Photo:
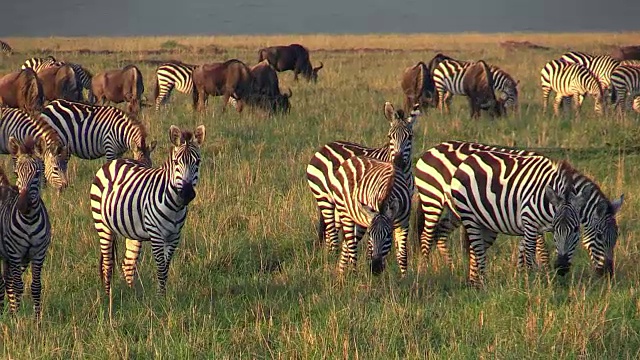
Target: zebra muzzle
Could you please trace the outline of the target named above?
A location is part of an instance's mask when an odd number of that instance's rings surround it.
[[[379,275],[384,271],[385,267],[385,262],[383,257],[373,257],[371,261],[370,267],[371,273],[375,275]]]
[[[568,255],[558,255],[554,266],[558,275],[562,276],[566,275],[569,271],[570,267],[570,264]]]
[[[182,198],[185,204],[189,203],[196,197],[196,193],[194,188],[192,184],[189,183],[184,185],[180,193],[180,195]]]
[[[18,197],[17,201],[17,205],[18,211],[22,213],[22,214],[26,214],[28,212],[29,208],[29,200],[28,191],[26,190],[21,190]]]

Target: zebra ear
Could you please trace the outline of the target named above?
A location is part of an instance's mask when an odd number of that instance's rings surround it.
[[[400,206],[399,201],[398,199],[394,197],[394,198],[390,199],[387,205],[384,210],[384,215],[388,217],[390,219],[394,219],[398,213],[399,211]]]
[[[613,210],[614,214],[616,214],[620,209],[623,203],[624,199],[624,194],[620,194],[622,195],[617,199],[611,202],[611,206]]]
[[[545,187],[545,199],[552,203],[555,207],[559,206],[562,202],[562,200],[558,195],[553,189],[550,184]]]
[[[204,140],[205,136],[205,126],[203,125],[201,125],[197,127],[194,133],[195,144],[199,147],[201,146]]]
[[[393,123],[395,119],[395,110],[391,102],[386,101],[384,107],[384,111],[386,119],[391,123]]]
[[[35,144],[34,148],[34,152],[36,156],[42,159],[44,158],[44,154],[46,149],[46,142],[44,138],[45,137],[39,137]]]
[[[152,143],[148,146],[148,149],[149,153],[150,153],[155,150],[155,149],[157,145],[157,141],[153,140],[155,141],[150,142]]]
[[[18,155],[20,148],[20,143],[14,136],[10,136],[9,141],[9,152],[14,156]]]
[[[370,223],[373,219],[378,213],[379,212],[377,212],[369,206],[359,201],[358,202],[358,206],[361,211],[367,215],[369,221]]]
[[[177,147],[181,145],[183,140],[182,137],[182,132],[179,127],[176,126],[171,124],[169,132],[169,137],[172,144]]]

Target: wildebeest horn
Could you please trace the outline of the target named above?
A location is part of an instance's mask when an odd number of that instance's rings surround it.
[[[287,93],[286,97],[289,98],[292,96],[292,92],[291,88],[288,88],[288,95]]]
[[[323,63],[324,62],[320,61],[320,66],[319,66],[313,69],[316,71],[317,71],[323,68]]]

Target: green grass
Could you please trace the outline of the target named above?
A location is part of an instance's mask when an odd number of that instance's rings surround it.
[[[637,358],[640,354],[640,275],[638,235],[640,172],[640,154],[622,150],[637,146],[640,136],[635,115],[620,121],[613,116],[595,117],[591,98],[585,102],[581,119],[542,117],[538,74],[543,64],[571,47],[592,52],[608,52],[607,44],[628,44],[635,34],[497,35],[335,36],[93,39],[87,38],[8,39],[18,54],[0,59],[0,73],[12,72],[28,57],[49,54],[38,49],[52,49],[56,58],[81,63],[94,73],[135,62],[143,72],[147,97],[152,98],[154,67],[140,60],[169,58],[146,51],[187,46],[194,50],[180,52],[180,59],[189,63],[213,62],[235,57],[254,65],[258,45],[309,41],[312,61],[324,61],[317,85],[293,81],[291,72],[280,74],[282,89],[293,88],[291,115],[269,118],[253,113],[220,113],[220,98],[210,99],[206,114],[194,114],[188,96],[174,92],[169,106],[158,113],[147,107],[142,116],[158,146],[153,160],[158,164],[169,154],[168,129],[171,124],[192,129],[200,123],[207,126],[200,183],[170,271],[166,299],[156,297],[155,265],[146,243],[139,268],[141,279],[135,291],[127,288],[118,268],[114,277],[114,328],[109,325],[106,303],[98,275],[99,244],[90,215],[88,193],[93,176],[103,161],[70,160],[71,186],[59,197],[46,188],[43,197],[50,213],[54,234],[43,273],[43,319],[39,329],[33,321],[32,302],[27,294],[17,316],[0,315],[0,353],[3,358],[397,358]],[[437,253],[425,260],[412,239],[409,274],[401,279],[393,254],[383,276],[370,276],[361,254],[358,270],[341,281],[337,275],[337,257],[315,244],[315,203],[305,181],[305,167],[316,149],[329,141],[343,139],[376,146],[385,142],[388,126],[382,111],[384,100],[401,106],[400,72],[419,60],[429,61],[436,48],[462,60],[482,58],[509,71],[520,83],[522,114],[507,119],[470,121],[465,99],[456,98],[450,117],[431,111],[419,118],[415,127],[414,162],[425,150],[441,141],[456,139],[540,149],[556,159],[568,159],[577,169],[594,178],[611,199],[625,192],[625,201],[618,219],[621,231],[616,250],[616,276],[612,283],[595,277],[582,247],[567,279],[554,279],[549,270],[529,274],[516,272],[516,240],[502,235],[489,252],[486,288],[479,290],[466,287],[466,263],[455,232],[451,241],[456,269],[448,270]],[[553,47],[547,51],[505,51],[497,43],[514,37]],[[79,54],[72,51],[84,48],[114,50],[113,54]],[[226,50],[224,56],[197,51],[213,44]],[[349,48],[385,48],[389,51],[358,51]]]

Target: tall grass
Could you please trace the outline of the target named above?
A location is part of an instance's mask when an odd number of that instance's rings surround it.
[[[157,165],[169,154],[168,129],[171,124],[193,129],[199,123],[207,126],[200,183],[170,271],[166,298],[156,297],[155,265],[146,243],[139,268],[140,280],[135,289],[128,289],[117,271],[114,277],[115,327],[110,327],[98,274],[99,245],[91,220],[88,193],[93,176],[103,161],[70,160],[71,187],[58,197],[51,189],[43,190],[54,232],[43,274],[43,322],[37,328],[28,295],[16,317],[0,316],[1,355],[5,358],[525,358],[637,358],[640,354],[640,307],[637,226],[640,177],[639,154],[623,151],[640,141],[636,116],[620,121],[613,116],[595,117],[592,100],[586,100],[580,121],[568,114],[557,118],[541,116],[539,72],[544,63],[570,48],[596,52],[608,51],[608,44],[629,44],[638,34],[466,34],[458,35],[303,36],[7,39],[19,54],[0,59],[2,74],[18,68],[21,62],[48,49],[60,59],[81,63],[95,73],[134,62],[142,68],[148,98],[152,92],[154,68],[140,60],[176,57],[168,43],[181,44],[179,58],[190,63],[214,62],[233,57],[255,64],[258,46],[300,42],[310,46],[312,61],[324,61],[317,85],[292,81],[292,73],[280,73],[281,88],[293,88],[291,115],[268,118],[258,113],[220,113],[220,99],[210,99],[206,114],[193,113],[188,95],[174,93],[169,106],[158,113],[147,107],[141,117],[159,144],[153,159]],[[550,271],[519,273],[515,270],[516,240],[502,235],[489,252],[486,289],[470,289],[465,284],[467,262],[454,234],[451,241],[456,269],[448,269],[436,253],[424,260],[413,240],[408,275],[402,279],[392,255],[385,273],[377,278],[368,273],[363,255],[357,270],[341,280],[337,275],[337,257],[315,244],[316,208],[304,176],[307,162],[317,148],[329,141],[343,139],[376,146],[384,143],[388,125],[382,112],[384,101],[403,104],[399,83],[401,70],[419,60],[427,61],[439,50],[462,59],[485,58],[521,80],[521,114],[504,119],[470,121],[465,99],[456,99],[450,116],[431,111],[417,119],[413,161],[425,150],[441,141],[457,139],[540,149],[556,159],[567,158],[577,168],[594,179],[612,199],[625,192],[625,201],[618,219],[621,231],[616,250],[616,277],[611,282],[595,277],[582,248],[568,277],[557,280]],[[499,40],[527,40],[553,48],[545,51],[507,51],[498,45]],[[84,48],[116,51],[110,54],[84,54],[72,52]],[[220,56],[197,50],[213,45],[226,51]],[[145,52],[165,47],[166,53]]]

